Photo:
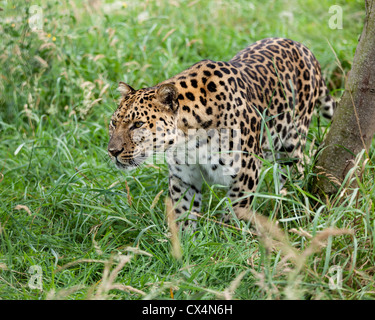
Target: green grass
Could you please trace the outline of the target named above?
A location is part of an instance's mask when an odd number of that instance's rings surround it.
[[[111,281],[140,290],[150,299],[171,299],[171,290],[175,299],[208,299],[223,298],[223,292],[231,286],[236,289],[228,295],[233,299],[365,299],[374,298],[375,228],[374,146],[370,151],[371,162],[360,168],[359,187],[353,193],[341,192],[327,202],[309,191],[314,158],[305,164],[305,178],[301,180],[292,175],[286,186],[289,194],[281,195],[275,192],[274,176],[278,173],[270,163],[264,166],[254,209],[278,223],[283,234],[272,231],[256,236],[257,230],[235,219],[230,228],[217,224],[216,219],[225,209],[224,190],[218,186],[205,186],[203,215],[195,241],[187,234],[181,235],[182,260],[175,259],[172,254],[164,202],[168,187],[166,165],[145,166],[128,173],[117,171],[110,162],[106,153],[108,121],[116,106],[118,80],[125,81],[135,88],[150,86],[172,76],[201,59],[228,60],[248,44],[265,37],[276,36],[287,37],[307,44],[319,60],[331,91],[339,98],[345,77],[337,66],[329,42],[348,73],[363,23],[364,9],[362,1],[343,2],[343,30],[333,30],[328,27],[329,8],[335,1],[200,1],[128,1],[124,3],[111,1],[40,1],[44,22],[41,33],[32,32],[28,26],[29,6],[22,1],[3,1],[1,6],[0,81],[0,299],[44,299],[49,298],[82,299],[97,297],[116,299],[142,299],[142,294],[123,287],[106,291],[102,285]],[[347,229],[354,233],[326,237],[319,248],[308,256],[304,264],[299,266],[302,254],[326,228]],[[315,141],[314,152],[323,139],[327,123],[320,124],[315,117],[309,135],[309,141]],[[42,289],[29,287],[29,267],[39,265],[42,271]],[[329,289],[330,269],[336,266],[342,269],[342,288]],[[164,189],[157,203],[153,199]],[[125,256],[132,257],[128,262],[120,260]],[[113,271],[109,281],[104,274]]]

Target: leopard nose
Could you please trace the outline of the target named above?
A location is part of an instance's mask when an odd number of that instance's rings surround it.
[[[110,147],[109,146],[108,151],[112,156],[116,157],[123,152],[124,148],[118,149],[120,148]]]

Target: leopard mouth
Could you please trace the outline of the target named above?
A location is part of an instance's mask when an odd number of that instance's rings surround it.
[[[141,163],[137,161],[134,159],[130,159],[125,162],[120,162],[116,157],[115,162],[116,167],[122,170],[131,170],[137,168]]]
[[[114,160],[115,164],[118,169],[127,170],[128,170],[132,167],[130,163],[128,164],[123,163],[118,160],[117,157]]]
[[[134,169],[140,166],[148,157],[148,156],[142,153],[138,153],[138,154],[132,157],[124,158],[113,157],[112,160],[115,163],[116,167],[122,170],[129,170]]]

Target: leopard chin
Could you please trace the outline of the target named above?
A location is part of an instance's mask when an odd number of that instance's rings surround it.
[[[143,164],[147,157],[141,156],[136,157],[131,159],[126,159],[126,161],[120,161],[116,158],[113,159],[114,162],[117,168],[121,170],[127,171],[132,170],[137,168],[142,164]]]

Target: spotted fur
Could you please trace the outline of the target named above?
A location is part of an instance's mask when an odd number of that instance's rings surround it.
[[[108,149],[109,155],[119,168],[125,169],[139,165],[153,151],[170,151],[169,172],[169,194],[175,206],[175,211],[178,218],[186,212],[190,213],[187,224],[195,221],[194,212],[200,212],[202,199],[201,189],[204,179],[212,183],[226,184],[229,188],[227,196],[231,199],[235,214],[241,219],[249,219],[251,199],[251,193],[255,191],[258,183],[262,157],[269,157],[273,154],[284,154],[289,160],[289,164],[294,160],[299,168],[314,107],[320,104],[322,114],[328,118],[333,115],[335,104],[328,91],[321,74],[320,65],[310,50],[300,43],[288,39],[278,38],[269,38],[258,41],[241,51],[228,62],[221,61],[203,60],[175,76],[152,87],[135,90],[125,83],[120,83],[119,88],[122,94],[120,105],[113,115],[109,128],[110,138]],[[211,146],[221,138],[223,129],[232,129],[227,139],[229,152],[233,152],[231,158],[225,157],[221,147],[218,152],[196,156],[194,151],[199,148]],[[180,161],[177,151],[183,139],[189,146],[181,153],[192,161]],[[188,131],[199,130],[200,133],[190,136]],[[236,136],[238,144],[234,143]]]

